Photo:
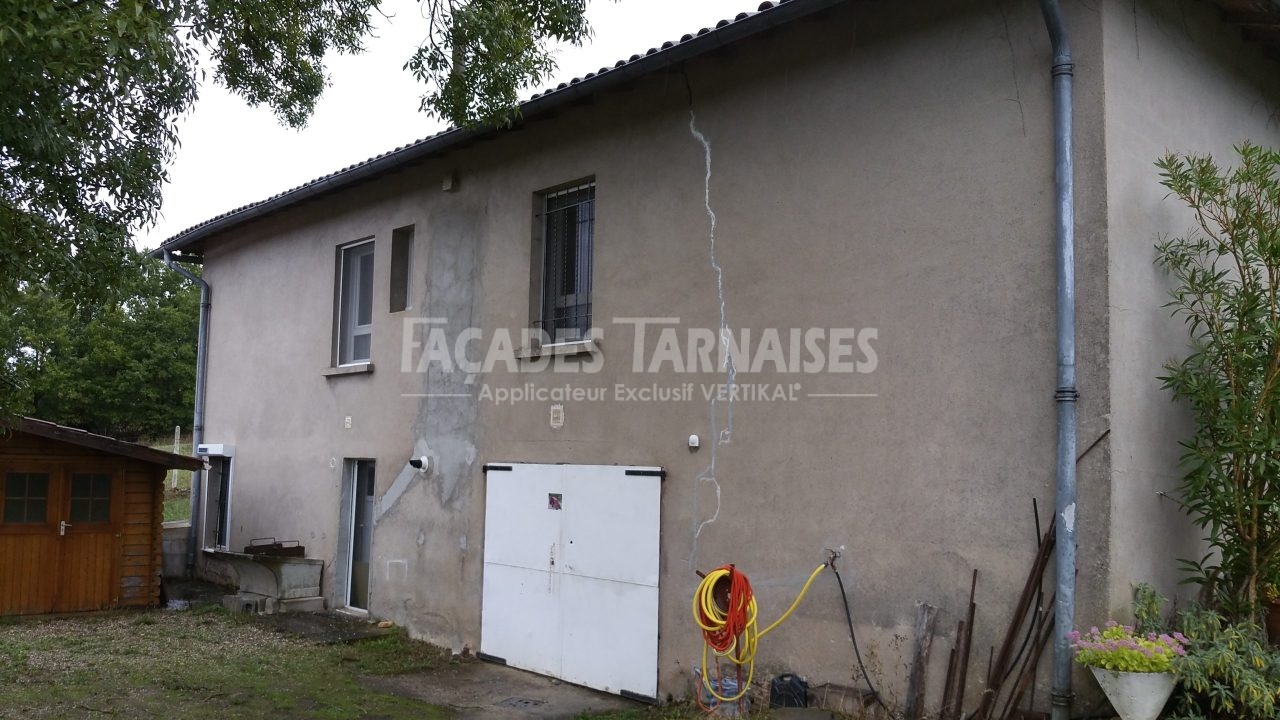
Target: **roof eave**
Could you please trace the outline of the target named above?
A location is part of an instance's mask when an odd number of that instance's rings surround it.
[[[534,97],[518,106],[522,122],[548,114],[556,109],[664,69],[678,65],[703,54],[843,3],[849,0],[782,0],[751,15],[741,14],[732,21],[722,21],[716,28],[689,35],[618,63]],[[208,237],[327,193],[356,184],[421,160],[440,155],[467,142],[501,134],[503,130],[491,128],[453,128],[440,134],[308,183],[264,201],[235,210],[175,235],[150,252],[151,257],[161,257],[166,252],[190,248]]]
[[[176,454],[148,447],[29,417],[18,417],[6,420],[0,420],[0,424],[15,431],[96,450],[109,454],[117,455],[162,467],[194,470],[203,469],[203,461],[195,457]]]

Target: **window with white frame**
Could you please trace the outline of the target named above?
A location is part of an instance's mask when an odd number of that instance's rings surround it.
[[[339,365],[349,365],[369,362],[371,352],[374,274],[374,241],[368,240],[339,248],[338,294],[337,301],[337,361]]]
[[[536,325],[545,332],[552,342],[570,342],[585,339],[592,325],[592,258],[593,252],[595,183],[588,181],[566,188],[541,194],[541,225],[543,245],[543,258],[541,272],[541,309]]]

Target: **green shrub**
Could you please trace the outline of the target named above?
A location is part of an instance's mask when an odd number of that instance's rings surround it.
[[[1187,234],[1159,242],[1157,264],[1169,272],[1174,282],[1168,307],[1185,322],[1190,342],[1189,355],[1166,365],[1167,375],[1160,379],[1175,399],[1187,403],[1197,426],[1193,436],[1182,442],[1184,476],[1178,495],[1184,509],[1203,531],[1210,551],[1204,558],[1183,560],[1184,568],[1230,620],[1258,618],[1263,583],[1280,573],[1280,484],[1275,481],[1280,462],[1280,151],[1246,143],[1236,148],[1240,163],[1234,168],[1221,166],[1209,155],[1167,155],[1157,162],[1163,186],[1193,212],[1195,224]]]
[[[1165,634],[1170,630],[1170,625],[1163,613],[1164,606],[1167,602],[1167,598],[1150,584],[1146,583],[1141,583],[1133,587],[1135,630],[1138,634],[1145,636],[1150,633]]]
[[[1264,630],[1252,621],[1228,622],[1217,612],[1194,607],[1178,614],[1177,625],[1188,642],[1186,655],[1174,659],[1173,668],[1180,678],[1180,686],[1174,702],[1176,720],[1280,720],[1280,650],[1267,646]]]

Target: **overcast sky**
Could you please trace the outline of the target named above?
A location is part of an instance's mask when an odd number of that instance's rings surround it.
[[[332,80],[307,127],[300,131],[283,128],[267,108],[249,108],[243,101],[211,83],[202,88],[200,101],[179,128],[181,145],[170,171],[159,222],[136,237],[140,247],[152,248],[182,230],[224,212],[267,197],[443,129],[443,125],[417,110],[423,89],[402,66],[422,40],[426,27],[416,0],[384,0],[382,9],[393,17],[377,22],[377,38],[368,39],[364,55],[332,57],[328,68]],[[596,36],[582,48],[568,46],[558,49],[559,70],[548,86],[613,65],[616,61],[741,12],[755,10],[759,0],[594,0],[587,11]]]

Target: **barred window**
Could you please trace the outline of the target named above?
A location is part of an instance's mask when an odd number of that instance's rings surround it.
[[[592,258],[593,252],[595,183],[589,182],[542,195],[543,253],[541,314],[538,325],[553,342],[569,342],[585,339],[592,324]]]

